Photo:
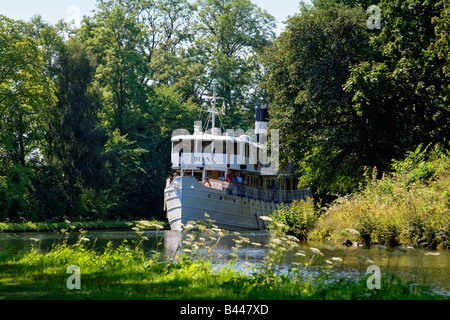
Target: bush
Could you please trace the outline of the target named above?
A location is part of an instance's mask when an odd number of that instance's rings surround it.
[[[285,233],[296,237],[302,241],[308,240],[307,239],[309,231],[314,227],[318,217],[318,211],[316,206],[311,198],[307,198],[307,200],[295,201],[291,204],[288,205],[284,204],[280,205],[279,208],[269,217],[273,220],[269,225],[269,231],[280,227],[285,228]]]

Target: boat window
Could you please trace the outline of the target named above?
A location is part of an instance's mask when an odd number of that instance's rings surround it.
[[[218,140],[214,141],[214,146],[213,153],[216,154],[221,154],[225,153],[226,147],[226,146],[225,142],[217,141]]]
[[[202,153],[204,152],[209,153],[211,152],[212,144],[212,142],[210,141],[203,141],[202,144]]]

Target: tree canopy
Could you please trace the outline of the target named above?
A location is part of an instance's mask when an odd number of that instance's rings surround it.
[[[366,167],[377,167],[381,174],[389,170],[391,160],[401,158],[406,151],[413,150],[419,144],[440,144],[448,148],[449,127],[448,78],[448,42],[444,39],[448,25],[448,10],[443,1],[380,1],[382,29],[367,29],[367,1],[345,1],[319,0],[312,7],[304,6],[299,14],[289,19],[286,30],[275,42],[265,57],[268,74],[265,84],[271,99],[272,128],[282,128],[282,150],[285,161],[292,161],[304,184],[311,184],[322,194],[344,193],[355,191],[361,182]]]
[[[181,128],[190,128],[199,117],[204,94],[209,93],[211,81],[216,78],[230,107],[227,122],[236,127],[252,125],[249,111],[254,109],[245,105],[253,98],[247,92],[258,88],[257,72],[261,66],[255,56],[273,41],[274,18],[248,0],[219,1],[155,0],[142,1],[122,0],[99,0],[92,16],[85,17],[79,29],[63,21],[51,26],[38,15],[26,22],[12,20],[0,15],[0,167],[0,219],[18,220],[39,219],[114,219],[163,216],[163,188],[170,169],[171,132]]]
[[[62,21],[52,26],[37,15],[28,21],[16,21],[0,15],[0,220],[127,219],[134,218],[163,217],[163,191],[170,168],[170,134],[177,129],[189,129],[195,120],[202,120],[204,96],[211,94],[212,80],[217,80],[218,93],[224,100],[226,111],[223,121],[225,128],[246,130],[253,127],[255,106],[268,105],[270,109],[270,128],[280,129],[280,161],[304,185],[310,185],[319,196],[352,193],[364,183],[366,170],[376,167],[380,175],[391,170],[392,159],[401,159],[406,152],[415,150],[417,146],[433,144],[448,149],[450,132],[449,84],[450,74],[449,13],[448,0],[313,0],[311,5],[301,4],[298,13],[287,20],[285,29],[276,38],[274,17],[250,0],[98,0],[92,15],[84,18],[79,28]],[[373,11],[368,9],[372,4],[381,15],[376,24],[372,23]]]

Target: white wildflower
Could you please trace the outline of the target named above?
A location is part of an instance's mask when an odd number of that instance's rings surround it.
[[[427,256],[437,256],[441,254],[438,252],[428,252],[424,254]]]
[[[290,240],[295,242],[299,242],[299,239],[296,237],[291,235],[287,235],[286,238]]]
[[[315,248],[310,248],[310,249],[315,255],[319,255],[323,256],[323,254],[319,249]]]
[[[359,258],[364,261],[370,264],[374,264],[374,261],[367,257],[362,255],[360,255]]]
[[[343,261],[342,258],[338,257],[333,257],[331,258],[333,261],[337,261],[342,262]]]

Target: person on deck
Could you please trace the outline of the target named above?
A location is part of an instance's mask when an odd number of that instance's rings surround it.
[[[226,176],[226,182],[232,182],[232,178],[233,179],[231,171],[228,171],[227,175]]]

